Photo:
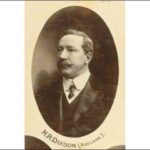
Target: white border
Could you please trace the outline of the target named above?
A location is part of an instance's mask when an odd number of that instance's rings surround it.
[[[18,2],[14,1],[10,2],[11,1],[1,1],[0,4],[0,149],[24,149],[24,28],[24,2],[22,1]]]
[[[136,148],[143,149],[150,148],[150,2],[134,1],[127,1],[126,4],[126,143],[127,149],[133,149],[131,148],[138,149]]]

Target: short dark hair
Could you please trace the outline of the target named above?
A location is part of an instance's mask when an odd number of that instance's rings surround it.
[[[83,38],[83,42],[82,47],[85,53],[87,54],[89,52],[93,53],[93,42],[90,37],[86,34],[84,32],[73,29],[69,29],[65,31],[63,35],[63,36],[66,35],[70,34],[75,35],[82,36]]]

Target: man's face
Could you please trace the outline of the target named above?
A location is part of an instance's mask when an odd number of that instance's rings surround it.
[[[58,46],[58,68],[61,74],[67,78],[73,78],[81,74],[86,71],[88,67],[88,63],[87,62],[89,61],[87,56],[84,52],[83,47],[82,49],[83,37],[81,36],[68,34],[68,35],[63,36],[60,40]]]

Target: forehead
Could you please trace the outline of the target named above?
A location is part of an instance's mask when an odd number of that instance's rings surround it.
[[[83,41],[83,37],[78,35],[75,35],[69,34],[64,36],[60,39],[59,44],[59,45],[68,46],[76,46],[74,47],[78,46],[82,46]]]

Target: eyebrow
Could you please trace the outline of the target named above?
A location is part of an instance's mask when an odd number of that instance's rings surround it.
[[[72,46],[66,46],[67,48],[71,48],[77,51],[80,51],[78,49]]]
[[[69,45],[65,46],[58,45],[58,48],[63,48],[64,47],[68,48],[72,48],[76,50],[76,51],[80,51],[78,49],[74,47]]]
[[[72,46],[65,46],[68,48],[75,48]]]

